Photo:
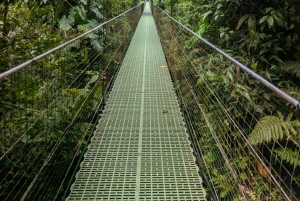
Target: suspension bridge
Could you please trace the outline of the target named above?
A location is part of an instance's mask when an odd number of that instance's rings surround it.
[[[59,46],[0,74],[1,109],[0,114],[1,137],[0,174],[0,200],[177,200],[299,200],[300,152],[298,131],[298,101],[180,23],[160,9],[147,3],[138,6]]]

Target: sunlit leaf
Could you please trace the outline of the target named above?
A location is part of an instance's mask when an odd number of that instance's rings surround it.
[[[268,16],[265,16],[263,17],[259,20],[260,25],[261,24],[266,20],[267,20]]]
[[[265,9],[266,13],[268,13],[273,10],[275,10],[271,7],[269,7]]]
[[[274,18],[271,16],[269,16],[267,20],[270,27],[272,27],[274,23]]]
[[[73,25],[75,21],[75,20],[70,14],[68,18],[66,18],[65,14],[61,20],[60,20],[59,24],[59,28],[65,31],[67,31],[72,28]]]
[[[243,180],[246,180],[247,178],[246,172],[245,174],[244,172],[240,174],[240,178]]]
[[[258,62],[255,63],[251,65],[252,69],[256,71],[257,70]]]
[[[247,14],[243,16],[242,16],[239,21],[236,27],[236,30],[238,30],[244,21],[248,19],[251,14]]]
[[[253,14],[249,16],[248,23],[248,28],[250,36],[250,40],[254,40],[255,39],[256,27],[256,16]]]
[[[202,22],[204,22],[209,15],[213,13],[213,11],[209,11],[207,12],[202,15],[201,14]]]
[[[93,39],[91,43],[94,48],[98,51],[99,51],[103,48],[102,47],[98,40],[96,39],[94,39],[94,41]]]

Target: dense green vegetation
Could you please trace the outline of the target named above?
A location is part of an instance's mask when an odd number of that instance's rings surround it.
[[[66,189],[76,164],[96,125],[97,119],[101,117],[102,105],[106,98],[106,93],[113,78],[132,35],[142,8],[141,7],[132,13],[120,18],[79,40],[0,81],[0,200],[38,200],[42,199],[51,200],[60,198]],[[121,1],[101,0],[67,0],[63,1],[37,0],[0,0],[0,73],[12,67],[36,56],[91,29],[136,5],[141,2],[134,0]]]
[[[299,131],[300,127],[298,111],[266,88],[257,80],[252,78],[223,57],[169,21],[167,17],[157,15],[162,39],[168,60],[188,116],[196,133],[196,141],[200,148],[209,174],[218,194],[222,200],[242,200],[241,194],[252,200],[283,200],[276,185],[270,185],[275,180],[279,181],[283,189],[294,200],[298,200],[300,169],[299,157],[300,138]],[[298,1],[257,1],[214,0],[210,1],[200,0],[163,0],[154,2],[161,8],[200,35],[217,45],[223,50],[299,100],[300,34],[300,6]],[[276,175],[274,180],[270,179],[270,173]]]
[[[284,87],[299,86],[299,80],[297,79],[300,75],[299,71],[300,51],[300,5],[298,0],[292,0],[288,1],[284,0],[248,0],[244,1],[234,0],[163,0],[157,0],[156,3],[162,7],[174,17],[214,44],[218,45],[222,49],[229,53],[246,65],[250,66],[256,71],[274,83]]]
[[[1,53],[0,58],[0,72],[22,62],[27,58],[31,58],[44,52],[73,37],[78,35],[83,32],[92,28],[135,5],[140,1],[136,0],[128,0],[124,1],[112,0],[65,0],[61,1],[49,0],[0,0],[0,49]]]
[[[297,112],[274,94],[267,90],[256,80],[248,76],[222,57],[204,48],[202,44],[170,26],[165,18],[161,29],[169,64],[173,64],[181,90],[182,98],[195,131],[199,134],[198,138],[209,173],[219,195],[224,200],[241,199],[238,192],[242,191],[253,200],[278,200],[283,199],[277,189],[269,184],[270,179],[246,144],[245,139],[259,151],[267,160],[263,162],[283,179],[283,183],[297,196],[300,189],[299,131],[300,125]],[[14,151],[4,157],[0,162],[0,177],[4,178],[0,183],[0,192],[22,188],[22,183],[29,184],[41,166],[36,169],[30,166],[35,163],[42,163],[58,142],[69,149],[58,148],[55,153],[59,153],[49,164],[66,164],[79,155],[78,151],[87,143],[88,135],[94,127],[95,117],[101,110],[99,103],[106,96],[102,93],[113,75],[112,71],[99,71],[99,69],[116,69],[126,46],[120,45],[129,29],[131,22],[124,20],[122,26],[117,24],[90,36],[32,67],[31,69],[0,82],[0,151],[1,157],[14,142],[24,133]],[[300,99],[300,5],[298,0],[163,0],[156,0],[155,3],[183,23],[276,85],[288,92],[297,99]],[[0,0],[0,72],[42,53],[92,28],[137,4],[138,0],[65,0],[61,1],[49,0]],[[55,167],[49,165],[38,183],[43,184],[51,177]],[[228,156],[227,162],[223,157],[211,133],[216,134]],[[91,59],[95,50],[100,52],[105,45],[111,48],[95,61]],[[52,197],[51,187],[41,185],[34,191],[47,193]],[[238,178],[233,178],[228,164],[235,168]],[[190,80],[186,80],[183,70],[187,72]],[[31,123],[39,130],[30,130]],[[21,182],[11,184],[12,178]],[[197,99],[191,91],[199,93]],[[177,34],[173,39],[170,31]],[[202,105],[200,111],[197,101]],[[229,110],[224,114],[224,107]],[[219,100],[224,104],[221,108]],[[19,194],[25,193],[23,188]],[[216,90],[210,92],[210,87]],[[74,123],[72,129],[68,126]],[[241,185],[237,185],[237,179]]]

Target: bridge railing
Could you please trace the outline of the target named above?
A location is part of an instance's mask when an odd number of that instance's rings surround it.
[[[143,4],[132,9],[61,45],[18,66],[4,72],[0,72],[0,179],[0,200],[53,200],[58,199],[66,189],[66,185],[74,168],[74,162],[77,161],[95,128],[98,119],[102,117],[102,105],[106,97],[106,93],[112,82],[128,45],[132,37],[143,10]]]
[[[300,196],[300,141],[299,102],[258,75],[168,15],[159,8],[152,6],[152,10],[176,89],[181,101],[184,113],[188,119],[187,123],[197,158],[204,178],[208,175],[208,184],[216,193],[215,200],[297,200]]]

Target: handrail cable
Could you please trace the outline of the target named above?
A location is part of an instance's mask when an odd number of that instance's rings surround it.
[[[4,179],[0,183],[3,187],[0,192],[0,197],[6,200],[29,200],[46,199],[52,197],[60,198],[63,193],[60,189],[65,189],[66,180],[71,176],[72,166],[83,149],[89,134],[93,133],[95,125],[107,97],[107,93],[119,68],[120,62],[132,37],[143,8],[141,4],[121,14],[82,34],[61,42],[61,44],[50,50],[45,52],[34,58],[11,68],[4,72],[0,72],[1,95],[3,94],[3,109],[1,113],[0,124],[2,129],[0,165],[0,177]],[[86,40],[88,35],[94,33],[99,35],[95,41],[99,43],[99,48],[95,47],[90,40]],[[16,105],[18,112],[9,105]],[[20,123],[20,117],[26,116]],[[34,83],[36,88],[30,85]],[[12,158],[15,154],[18,157]]]
[[[235,91],[234,91],[231,84],[226,85],[227,90],[214,91],[219,86],[214,84],[218,82],[214,80],[205,79],[206,74],[205,73],[213,68],[216,68],[217,73],[210,72],[216,76],[223,75],[231,69],[224,71],[221,70],[229,66],[224,65],[220,62],[218,67],[211,67],[211,60],[215,59],[211,52],[207,52],[206,49],[196,43],[184,49],[179,47],[185,46],[188,41],[194,37],[198,39],[212,50],[212,47],[221,56],[222,60],[225,64],[224,55],[231,63],[229,67],[233,63],[241,68],[266,87],[282,97],[283,102],[287,101],[293,105],[299,107],[298,101],[292,98],[245,66],[228,55],[186,27],[159,8],[155,6],[154,13],[157,13],[157,24],[168,60],[171,66],[171,73],[173,73],[175,77],[175,81],[178,86],[180,91],[185,99],[184,104],[193,107],[191,111],[187,111],[189,119],[195,123],[197,122],[196,127],[196,134],[198,138],[196,141],[206,151],[205,155],[201,154],[203,157],[207,157],[208,162],[215,165],[214,161],[209,161],[212,153],[215,149],[205,147],[205,143],[209,144],[206,138],[210,135],[214,138],[215,148],[218,149],[220,155],[222,155],[222,162],[226,163],[226,159],[222,154],[227,148],[233,150],[232,153],[227,150],[226,153],[229,157],[231,161],[239,157],[235,156],[237,148],[229,146],[237,143],[245,154],[239,156],[248,159],[249,155],[244,152],[250,150],[250,154],[254,156],[256,165],[261,167],[255,167],[247,171],[258,171],[255,169],[263,168],[268,176],[268,178],[277,188],[285,199],[292,200],[288,197],[288,193],[284,192],[288,185],[282,180],[277,179],[281,174],[276,171],[268,162],[266,164],[267,159],[260,155],[264,154],[255,147],[248,141],[248,133],[254,130],[254,122],[255,122],[259,125],[262,123],[258,120],[264,115],[267,117],[271,115],[272,111],[268,113],[262,110],[257,102],[246,97],[252,106],[252,110],[257,112],[257,115],[251,113],[251,109],[248,104],[233,97]],[[222,127],[219,136],[215,137],[215,133],[213,130],[207,131],[207,127],[210,120],[218,128]],[[238,184],[235,192],[240,191],[246,192],[243,185],[250,185],[252,187],[253,184],[244,184],[245,180],[242,177],[242,185]],[[224,171],[221,167],[217,167],[213,166],[212,171],[216,170],[219,173],[223,175],[229,170]],[[229,147],[224,146],[220,148],[219,138],[222,138],[223,137]],[[242,117],[238,120],[240,114],[245,116],[248,115],[251,117],[253,122],[247,122],[246,118]],[[199,55],[196,55],[197,59],[192,60],[193,58],[190,54],[197,49]],[[233,82],[243,85],[243,80],[240,80],[240,77],[236,77],[238,82]],[[275,141],[271,150],[266,146],[264,148],[271,152],[275,149]],[[239,133],[241,139],[244,143],[240,143],[235,133]],[[236,109],[232,103],[235,99],[236,101],[235,105],[238,105],[242,108]],[[239,170],[240,167],[236,168],[238,174],[242,172],[243,174],[243,170]],[[212,119],[211,116],[217,113],[218,117]],[[278,106],[284,107],[281,102],[277,102]],[[294,198],[295,197],[291,189],[290,196]],[[237,114],[237,112],[244,110],[247,112]],[[247,150],[243,148],[244,144],[245,142],[247,145]],[[229,96],[225,96],[224,92],[229,92]],[[220,108],[214,106],[214,100]],[[287,149],[284,147],[277,142],[282,149]],[[202,124],[198,122],[205,121],[205,126]],[[231,192],[227,192],[226,195],[231,196]],[[198,102],[198,98],[201,99],[200,106]],[[288,171],[282,164],[282,168],[286,171]],[[259,172],[258,172],[261,177],[266,177]],[[198,58],[203,56],[204,61]],[[203,113],[201,106],[205,107]],[[196,110],[200,108],[201,114]],[[269,102],[263,101],[269,106]],[[290,180],[293,181],[299,185],[296,180]],[[235,175],[231,172],[230,177]],[[294,173],[289,174],[292,178]],[[271,88],[265,83],[266,81],[271,87]],[[191,47],[196,48],[191,51]],[[266,100],[271,100],[267,96]],[[282,188],[282,183],[286,185]],[[219,190],[225,188],[218,187]],[[220,115],[224,117],[219,119]],[[277,155],[272,154],[274,158]],[[230,169],[227,163],[226,167]],[[235,69],[238,73],[239,69]],[[197,109],[194,105],[198,105]],[[193,94],[196,90],[196,95]],[[296,144],[293,139],[290,139]],[[186,59],[188,61],[182,61]],[[278,91],[283,93],[277,93]],[[242,122],[236,122],[240,120]],[[224,136],[221,136],[223,132]],[[249,164],[255,166],[255,164]],[[230,124],[227,119],[231,122]],[[281,94],[285,96],[284,98]],[[188,97],[193,96],[193,98]]]
[[[6,71],[0,74],[0,80],[5,78],[10,75],[28,66],[36,61],[37,61],[57,51],[78,40],[91,33],[102,27],[107,24],[117,19],[134,9],[140,6],[138,5],[117,16],[109,20],[90,30],[68,41],[52,49],[33,58]]]
[[[189,28],[184,25],[172,17],[170,15],[160,8],[156,6],[159,9],[166,15],[175,22],[181,26],[196,37],[216,51],[228,59],[250,75],[255,78],[259,81],[265,86],[274,92],[282,98],[293,105],[298,109],[300,109],[300,102],[271,83],[250,69],[246,66],[241,63],[237,60],[233,58],[213,44],[208,41],[193,31]]]

